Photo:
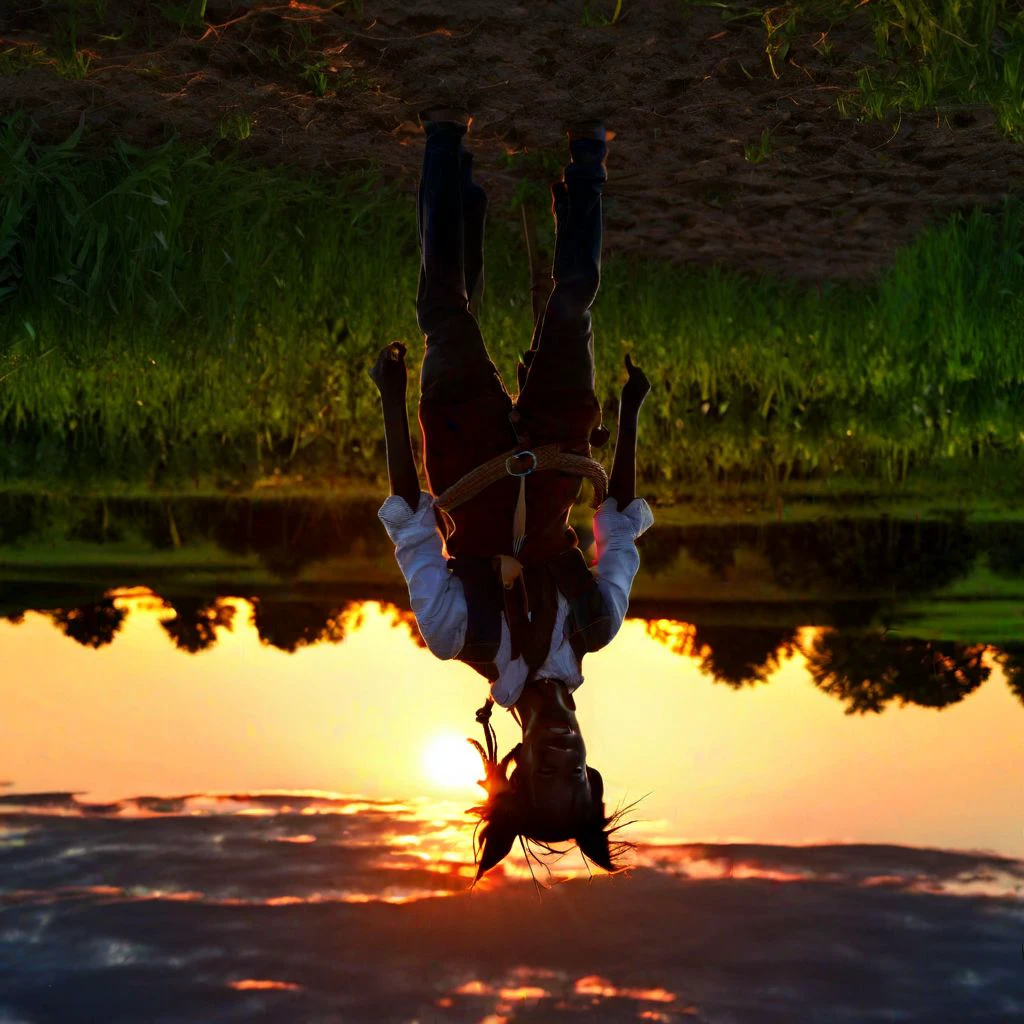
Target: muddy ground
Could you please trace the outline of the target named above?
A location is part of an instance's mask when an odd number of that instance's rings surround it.
[[[507,1],[369,0],[361,5],[209,1],[205,27],[178,28],[156,4],[124,0],[108,4],[102,25],[78,24],[73,42],[89,65],[81,81],[59,76],[44,55],[69,35],[58,6],[34,0],[8,0],[1,15],[0,109],[29,111],[47,136],[61,137],[84,116],[93,146],[113,136],[149,145],[174,135],[227,150],[237,144],[226,135],[249,134],[236,145],[262,162],[341,171],[371,159],[412,194],[421,155],[416,111],[436,101],[462,101],[475,113],[470,135],[480,180],[488,189],[496,212],[527,174],[544,184],[552,171],[530,164],[530,154],[562,153],[562,124],[573,117],[603,115],[613,131],[606,204],[606,251],[641,253],[683,264],[721,264],[802,280],[861,279],[875,275],[918,230],[957,209],[996,205],[1024,184],[1024,147],[1001,138],[989,108],[980,106],[861,124],[838,116],[836,97],[852,90],[857,69],[873,59],[868,22],[857,16],[828,32],[829,55],[817,42],[828,23],[802,25],[776,80],[765,53],[766,29],[757,16],[725,22],[720,9],[666,0],[625,3],[617,24],[585,23],[612,14],[612,1],[553,0],[530,5]],[[771,154],[759,163],[747,157],[769,130]],[[523,165],[507,167],[506,154],[523,154]]]

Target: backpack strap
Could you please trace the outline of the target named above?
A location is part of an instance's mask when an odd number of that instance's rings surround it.
[[[462,556],[448,560],[449,568],[462,582],[466,600],[467,614],[466,636],[462,650],[455,656],[493,683],[499,675],[495,661],[501,638],[501,618],[504,602],[501,584],[490,559],[479,557]]]
[[[611,638],[611,619],[596,580],[581,550],[574,546],[552,559],[549,568],[559,589],[569,603],[569,614],[567,622],[568,639],[579,662],[585,653],[598,650],[607,645]]]

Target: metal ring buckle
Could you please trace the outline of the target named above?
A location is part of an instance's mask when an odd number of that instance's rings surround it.
[[[508,474],[514,477],[524,477],[531,474],[537,467],[538,460],[535,453],[527,450],[509,456],[505,462],[505,467]],[[529,456],[533,461],[532,466],[523,472],[514,472],[510,466],[510,462],[514,459],[519,458]]]

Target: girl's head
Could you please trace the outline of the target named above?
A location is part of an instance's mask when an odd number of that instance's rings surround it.
[[[609,842],[617,816],[605,815],[602,777],[597,770],[586,765],[586,749],[576,718],[574,700],[563,681],[546,679],[529,682],[515,706],[523,731],[523,740],[498,763],[492,743],[489,757],[479,748],[485,762],[487,800],[473,810],[482,820],[477,879],[499,863],[510,851],[517,838],[532,839],[542,844],[575,841],[586,858],[608,871],[618,870],[614,857],[625,844]],[[515,768],[509,776],[508,767],[514,762]]]

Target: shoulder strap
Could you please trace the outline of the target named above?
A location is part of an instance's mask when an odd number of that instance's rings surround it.
[[[569,604],[568,637],[577,659],[581,661],[585,653],[600,649],[609,643],[611,636],[611,619],[596,581],[580,548],[574,547],[555,557],[549,565],[558,587]]]
[[[456,657],[493,682],[499,675],[495,661],[501,638],[501,617],[503,606],[502,587],[489,558],[463,556],[447,560],[449,568],[462,582],[466,600],[467,616],[466,637],[462,648]]]

